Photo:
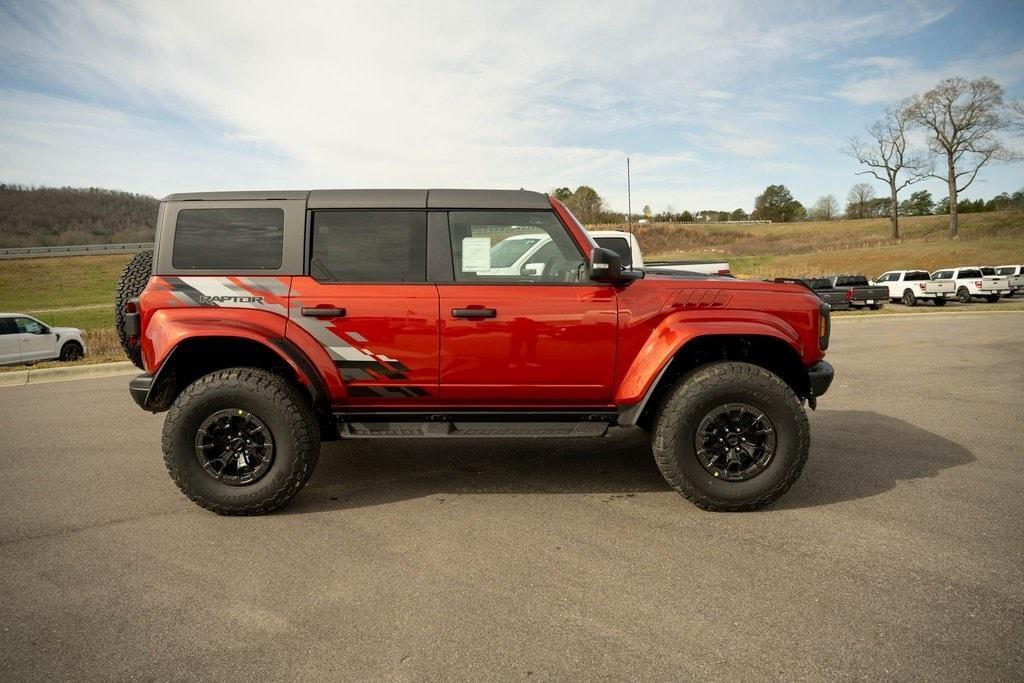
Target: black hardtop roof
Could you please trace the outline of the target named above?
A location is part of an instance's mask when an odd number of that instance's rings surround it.
[[[293,191],[244,191],[181,193],[168,195],[162,200],[166,202],[202,201],[306,200],[309,209],[348,208],[451,208],[474,209],[550,209],[550,204],[547,195],[537,192],[521,190],[427,189],[336,189],[332,190]]]

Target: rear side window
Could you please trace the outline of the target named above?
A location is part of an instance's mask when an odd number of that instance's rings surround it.
[[[621,262],[624,266],[632,263],[632,258],[631,249],[629,243],[625,238],[619,237],[594,237],[595,242],[601,247],[615,251],[621,258]]]
[[[282,261],[284,222],[284,211],[279,208],[219,208],[215,209],[183,209],[178,212],[174,235],[172,263],[175,269],[251,270],[271,270],[280,268]]]
[[[319,211],[314,213],[310,272],[317,280],[333,282],[426,282],[426,211]]]
[[[914,272],[910,272],[906,273],[904,280],[907,281],[918,281],[929,280],[930,278],[928,273],[924,271],[918,271]]]
[[[0,335],[15,334],[18,332],[17,327],[13,318],[0,318]]]

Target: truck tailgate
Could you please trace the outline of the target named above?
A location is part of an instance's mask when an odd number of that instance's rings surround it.
[[[956,288],[954,282],[947,280],[943,281],[924,281],[921,283],[923,286],[923,291],[930,294],[946,294],[951,295],[954,293]]]
[[[980,289],[983,291],[1001,291],[1009,289],[1009,278],[1004,276],[983,276],[982,283]]]

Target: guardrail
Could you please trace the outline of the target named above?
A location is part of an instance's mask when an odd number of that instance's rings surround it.
[[[0,260],[68,256],[80,256],[87,255],[133,253],[155,247],[153,242],[147,243],[95,244],[85,245],[64,245],[37,247],[5,248],[0,249]]]

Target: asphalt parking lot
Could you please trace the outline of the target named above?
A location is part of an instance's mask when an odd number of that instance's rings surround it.
[[[1018,679],[1024,669],[1024,313],[876,317],[836,320],[829,360],[837,367],[836,383],[812,416],[812,453],[803,477],[777,505],[757,513],[703,513],[666,488],[643,441],[632,434],[594,442],[412,442],[329,444],[310,486],[282,513],[260,518],[220,518],[188,502],[169,481],[158,450],[162,417],[140,412],[129,399],[124,378],[0,388],[0,670],[4,679],[218,679],[289,678],[380,679],[497,678],[587,679],[804,678]]]

